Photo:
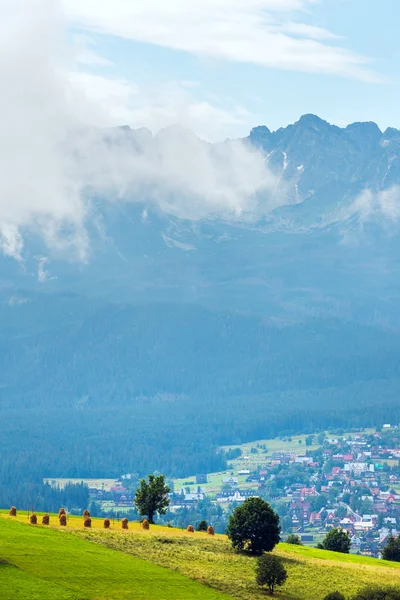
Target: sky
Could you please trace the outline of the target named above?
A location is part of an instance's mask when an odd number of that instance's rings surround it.
[[[251,127],[263,124],[275,129],[293,122],[306,113],[315,113],[329,121],[342,126],[354,121],[373,120],[382,128],[400,125],[395,99],[400,90],[397,25],[400,15],[400,4],[393,0],[195,0],[63,0],[70,42],[75,51],[74,84],[104,105],[111,121],[156,130],[172,122],[178,122],[192,128],[201,136],[212,140],[246,135]]]
[[[253,126],[268,125],[272,130],[295,121],[304,113],[314,113],[337,125],[363,120],[375,120],[381,128],[400,126],[396,99],[399,91],[397,29],[400,5],[391,0],[210,0],[0,0],[0,132],[0,248],[4,254],[23,262],[26,231],[36,231],[53,251],[72,254],[82,261],[90,255],[87,223],[94,220],[92,198],[110,202],[142,201],[144,189],[150,202],[165,212],[193,220],[217,214],[230,219],[269,213],[277,205],[263,200],[277,185],[260,151],[238,141],[213,147],[198,140],[188,129],[205,142],[245,137]],[[120,125],[163,131],[153,145],[142,131],[143,148],[139,156],[120,139],[110,145],[99,130]],[[47,256],[38,258],[39,270],[47,263]],[[167,128],[177,123],[182,129]]]

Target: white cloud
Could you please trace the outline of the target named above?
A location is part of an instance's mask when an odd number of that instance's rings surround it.
[[[368,189],[364,190],[355,200],[350,209],[350,213],[358,215],[361,225],[370,221],[380,222],[385,221],[390,223],[399,221],[400,217],[400,186],[394,186],[388,189],[377,192]]]
[[[108,67],[112,66],[112,62],[96,53],[95,49],[96,45],[91,37],[83,34],[75,34],[72,39],[72,43],[73,45],[75,62],[85,66],[94,67],[92,66]]]
[[[224,0],[112,0],[63,0],[66,12],[72,23],[86,30],[158,45],[223,60],[252,63],[273,68],[333,74],[369,81],[376,81],[376,76],[370,71],[367,59],[331,42],[335,40],[335,35],[327,30],[304,22],[304,11],[312,7],[317,0]],[[295,20],[298,10],[303,21]]]
[[[93,125],[105,125],[112,126],[127,124],[133,127],[146,127],[152,131],[157,131],[172,124],[179,124],[193,131],[202,138],[213,141],[226,138],[234,126],[243,125],[250,128],[251,116],[244,108],[233,103],[230,107],[218,106],[216,97],[212,102],[197,98],[193,93],[197,86],[196,82],[174,81],[145,88],[124,79],[118,79],[96,74],[91,74],[80,71],[73,71],[70,76],[72,88],[82,95],[86,101],[78,105],[79,115],[82,120]],[[93,106],[97,106],[98,110],[93,111]]]
[[[157,125],[169,122],[176,117],[182,124],[194,124],[201,129],[209,121],[229,121],[229,114],[205,102],[199,102],[190,96],[191,86],[186,83],[167,86],[157,100],[155,93],[148,95],[148,102],[139,101],[140,91],[136,86],[123,80],[111,81],[101,77],[79,73],[69,74],[68,53],[63,43],[65,22],[55,0],[35,0],[34,11],[31,0],[2,0],[2,19],[0,23],[0,78],[2,82],[0,101],[0,245],[5,254],[22,259],[24,234],[28,230],[39,233],[52,249],[83,260],[88,257],[89,243],[86,225],[91,216],[91,197],[102,198],[106,201],[133,201],[146,197],[149,202],[170,213],[197,219],[218,213],[228,218],[245,217],[269,206],[261,207],[258,192],[271,190],[274,183],[261,155],[240,143],[213,147],[184,130],[175,128],[164,130],[154,141],[150,134],[143,131],[136,135],[140,149],[135,150],[129,131],[108,132],[109,139],[105,141],[98,131],[85,126],[86,121],[108,124],[132,121]],[[46,276],[43,264],[38,278]],[[242,117],[238,108],[236,118]]]

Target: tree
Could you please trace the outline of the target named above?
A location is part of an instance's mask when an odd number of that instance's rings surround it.
[[[234,548],[239,551],[245,550],[253,554],[260,554],[264,551],[272,551],[275,546],[280,540],[280,535],[279,516],[273,510],[268,503],[260,498],[252,497],[244,501],[242,505],[236,508],[230,518],[227,530],[227,534],[231,541]]]
[[[323,508],[327,507],[328,498],[326,494],[319,494],[318,496],[314,496],[311,500],[311,507],[314,512],[318,512]]]
[[[383,559],[396,562],[400,562],[400,537],[394,538],[393,536],[389,536],[387,545],[384,548],[382,554]]]
[[[318,545],[318,549],[319,548],[336,552],[345,553],[350,553],[351,540],[349,532],[344,530],[340,528],[332,528],[326,535],[322,543]]]
[[[294,545],[303,545],[301,539],[299,535],[295,534],[292,534],[288,536],[286,540],[286,543]]]
[[[292,520],[290,516],[284,516],[282,519],[282,531],[285,533],[291,533],[292,529]]]
[[[380,587],[368,586],[357,593],[353,600],[400,600],[400,587]]]
[[[340,505],[336,511],[336,514],[337,518],[342,519],[347,516],[347,509],[345,506],[341,505],[341,507]]]
[[[136,508],[141,516],[147,516],[149,522],[154,524],[154,517],[155,513],[166,514],[170,501],[168,497],[170,489],[165,483],[165,479],[164,475],[157,475],[152,474],[148,476],[148,482],[144,479],[141,480],[139,489],[137,489],[134,501]]]
[[[203,532],[207,531],[208,526],[206,521],[204,520],[202,520],[199,524],[196,531]]]
[[[259,586],[267,586],[270,594],[273,595],[275,588],[284,584],[287,578],[287,572],[280,558],[272,554],[264,553],[258,558],[256,570],[256,581]]]

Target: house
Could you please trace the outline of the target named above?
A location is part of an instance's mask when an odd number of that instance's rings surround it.
[[[237,477],[232,477],[225,477],[222,479],[222,483],[226,485],[236,485],[238,484],[238,480]]]
[[[199,484],[207,484],[208,481],[207,474],[197,474],[196,477],[196,483]]]
[[[313,488],[302,488],[300,493],[302,498],[318,495],[316,490],[315,487],[311,487]]]

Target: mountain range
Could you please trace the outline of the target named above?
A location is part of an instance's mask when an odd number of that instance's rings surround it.
[[[266,189],[256,193],[254,214],[195,213],[190,194],[161,204],[147,198],[148,188],[135,198],[112,203],[94,196],[88,228],[91,249],[87,261],[77,262],[49,249],[37,235],[26,231],[22,261],[4,256],[0,261],[0,412],[9,432],[3,436],[10,453],[30,455],[24,444],[31,444],[38,461],[37,476],[117,474],[129,468],[142,472],[155,465],[176,475],[207,468],[218,445],[292,431],[371,424],[400,418],[397,398],[400,390],[399,277],[400,130],[390,128],[382,133],[375,123],[356,123],[340,129],[313,115],[304,115],[297,123],[273,132],[264,126],[254,128],[241,145],[261,156],[271,178]],[[125,152],[156,152],[169,136],[121,127],[117,140]],[[43,442],[35,414],[45,423],[49,412],[64,410],[70,424],[67,434],[61,426]],[[191,433],[189,446],[193,455],[180,468],[176,453],[181,452],[182,430],[204,419],[210,423],[209,433]],[[42,456],[56,438],[68,451],[82,444],[85,457],[74,451],[70,461]],[[163,458],[146,451],[147,444],[157,445],[162,425],[169,429]],[[207,145],[208,151],[217,153],[238,141],[226,140],[223,144]],[[180,132],[195,147],[206,145],[189,132]],[[131,416],[113,422],[111,414],[120,411]],[[140,438],[137,451],[129,446],[134,435]],[[23,427],[18,413],[22,408],[26,415]],[[103,457],[95,464],[96,447]],[[156,426],[155,414],[163,420]]]

